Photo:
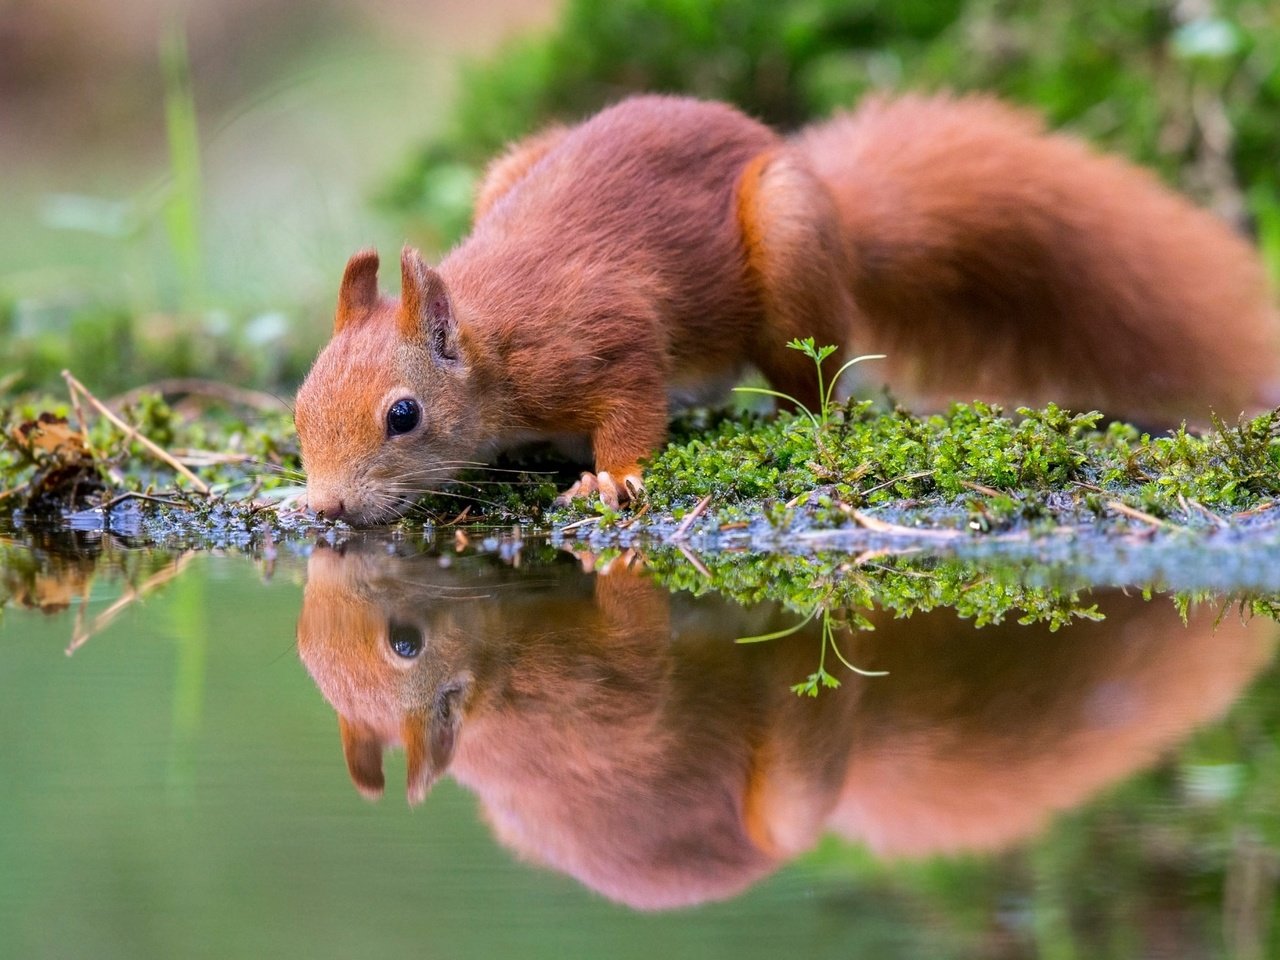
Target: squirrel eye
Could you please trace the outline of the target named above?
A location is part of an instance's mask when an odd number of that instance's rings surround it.
[[[403,434],[410,432],[419,424],[421,417],[421,408],[417,401],[412,399],[401,399],[392,404],[387,413],[386,419],[388,432],[392,435]]]
[[[389,630],[388,642],[393,651],[400,657],[406,659],[411,659],[415,657],[422,651],[424,643],[421,631],[416,626],[391,621],[388,625]]]

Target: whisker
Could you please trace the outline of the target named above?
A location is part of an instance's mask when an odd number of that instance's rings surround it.
[[[296,414],[296,410],[294,402],[291,400],[286,399],[273,391],[265,391],[271,396],[284,406],[292,417]]]
[[[495,501],[458,492],[438,489],[425,489],[411,496],[401,496],[397,497],[398,502],[409,505],[411,510],[417,509],[418,501],[425,496],[443,496],[500,509],[502,505]]]
[[[531,479],[526,480],[506,479],[466,479],[445,477],[426,474],[410,474],[396,479],[403,483],[412,483],[416,481],[429,481],[444,482],[474,489],[483,486],[532,486],[546,481]]]
[[[399,481],[403,481],[418,478],[432,478],[444,480],[450,480],[455,478],[455,472],[451,468],[435,466],[416,468],[395,478]],[[557,471],[533,471],[497,469],[491,470],[486,468],[473,471],[480,474],[502,473],[513,475],[517,477],[528,476],[554,476]],[[509,480],[486,480],[468,476],[465,482],[514,482]]]
[[[504,473],[553,475],[558,471],[552,470],[540,470],[521,468],[507,468],[488,465],[480,461],[440,461],[440,466],[463,466],[472,467],[487,472]]]

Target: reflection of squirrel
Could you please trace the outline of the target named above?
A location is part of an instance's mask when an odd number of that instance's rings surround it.
[[[1150,174],[1061,135],[1044,134],[1031,116],[987,98],[910,97],[878,102],[786,139],[725,105],[649,95],[624,101],[573,128],[552,128],[516,146],[493,164],[479,192],[474,232],[432,271],[411,248],[403,252],[401,301],[379,296],[376,253],[353,255],[342,281],[333,336],[298,394],[296,411],[313,510],[359,523],[389,518],[460,465],[525,437],[586,435],[594,447],[595,467],[570,493],[596,488],[614,505],[640,483],[639,461],[663,442],[670,400],[700,397],[728,384],[750,363],[775,387],[810,406],[818,402],[812,361],[784,345],[795,336],[843,346],[830,370],[853,348],[889,354],[883,370],[891,385],[934,401],[947,397],[1066,405],[1162,423],[1264,405],[1274,367],[1271,308],[1260,263],[1247,244],[1209,214],[1162,188]]]
[[[1174,604],[1097,594],[1105,621],[1079,621],[1059,631],[1004,622],[980,628],[942,608],[903,619],[869,611],[875,631],[836,632],[845,657],[889,675],[865,680],[842,671],[843,685],[814,699],[794,695],[787,684],[813,670],[824,642],[818,622],[773,642],[736,646],[729,638],[776,631],[796,617],[767,603],[747,609],[709,597],[667,594],[618,558],[592,579],[567,562],[508,569],[491,557],[398,556],[374,541],[312,553],[297,634],[299,657],[335,710],[350,777],[366,797],[383,792],[383,751],[403,746],[408,797],[415,802],[446,772],[476,795],[496,836],[526,858],[567,873],[608,896],[639,907],[667,907],[729,897],[834,832],[890,857],[998,849],[1035,834],[1050,818],[1154,760],[1191,729],[1223,710],[1272,654],[1275,631],[1259,618],[1249,625],[1194,604],[1184,625]]]

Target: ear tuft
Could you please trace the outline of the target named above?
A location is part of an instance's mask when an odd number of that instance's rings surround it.
[[[426,717],[420,713],[411,713],[404,718],[401,735],[405,750],[407,774],[407,799],[410,806],[422,803],[439,775],[429,757],[427,744]]]
[[[402,252],[402,305],[399,317],[399,328],[402,337],[409,340],[419,340],[425,336],[432,358],[440,363],[451,363],[458,360],[456,326],[452,303],[443,279],[437,272],[427,267],[417,250],[406,245]]]
[[[429,712],[406,715],[402,728],[402,735],[407,761],[407,792],[409,803],[414,804],[421,803],[433,785],[451,765],[463,722],[463,715],[473,684],[470,673],[463,673],[442,684],[434,694]]]
[[[357,252],[350,257],[345,269],[340,288],[334,327],[335,334],[377,304],[379,297],[377,278],[379,259],[376,249],[368,248]]]
[[[404,316],[415,320],[421,316],[427,282],[426,276],[428,269],[419,252],[416,248],[407,245],[402,249],[401,262],[401,288],[402,312]]]

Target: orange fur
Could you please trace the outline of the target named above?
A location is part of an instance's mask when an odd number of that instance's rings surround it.
[[[363,794],[380,790],[382,749],[409,744],[408,794],[413,803],[445,771],[477,795],[494,833],[522,856],[573,876],[609,897],[643,908],[671,907],[731,896],[834,831],[890,856],[1001,848],[1041,830],[1048,818],[1156,759],[1190,730],[1224,710],[1273,653],[1275,625],[1229,617],[1215,626],[1215,609],[1195,606],[1185,627],[1174,605],[1103,593],[1096,598],[1107,619],[1050,632],[1045,626],[993,625],[979,629],[944,609],[902,620],[874,612],[875,631],[838,635],[843,653],[859,666],[890,671],[886,677],[842,676],[842,686],[815,699],[795,697],[787,683],[812,671],[820,646],[817,625],[768,644],[734,645],[731,638],[774,631],[795,621],[794,613],[666,593],[617,560],[591,579],[570,563],[523,576],[491,558],[460,559],[446,569],[433,557],[395,557],[374,545],[314,551],[297,631],[299,656],[338,715],[350,774]],[[412,659],[395,655],[388,642],[395,624],[422,637],[421,649]],[[453,692],[453,710],[440,712],[441,691]]]
[[[706,399],[753,364],[776,388],[812,406],[818,398],[809,360],[784,346],[790,338],[810,336],[842,348],[828,362],[833,370],[853,348],[889,354],[882,373],[893,388],[934,404],[950,399],[1059,404],[1162,424],[1254,409],[1274,399],[1276,319],[1258,259],[1244,241],[1141,170],[1062,135],[1044,134],[1034,117],[987,98],[915,97],[876,101],[787,140],[725,105],[649,95],[624,101],[571,128],[554,128],[518,145],[493,164],[478,196],[474,231],[432,271],[406,248],[400,303],[377,298],[375,257],[364,251],[351,260],[341,289],[334,336],[300,390],[295,407],[311,507],[364,524],[391,518],[458,466],[530,437],[580,435],[591,439],[597,472],[573,491],[599,490],[615,506],[641,481],[638,463],[663,443],[670,403]],[[388,408],[400,398],[418,401],[425,415],[413,434],[391,436],[385,424]]]
[[[567,132],[565,127],[554,125],[513,146],[489,164],[477,190],[474,213],[475,220],[484,217],[498,200],[505,195],[552,149],[561,141]]]

